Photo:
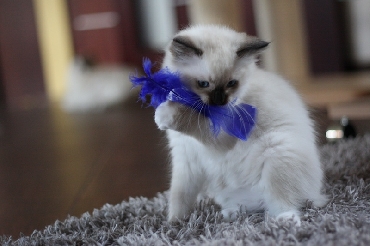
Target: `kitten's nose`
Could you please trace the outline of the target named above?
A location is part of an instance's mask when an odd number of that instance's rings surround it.
[[[210,100],[211,104],[220,105],[225,105],[227,101],[227,96],[224,91],[223,88],[217,88],[211,92],[210,95]]]

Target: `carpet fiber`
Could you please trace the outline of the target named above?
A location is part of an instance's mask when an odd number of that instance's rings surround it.
[[[327,206],[320,209],[313,207],[309,200],[302,210],[302,227],[296,227],[290,222],[277,222],[263,213],[248,215],[244,213],[240,214],[237,221],[233,223],[222,223],[219,207],[210,201],[202,202],[192,214],[185,220],[170,224],[165,218],[167,204],[166,193],[160,193],[154,199],[140,198],[132,198],[117,205],[107,205],[91,214],[85,213],[80,218],[70,217],[63,221],[57,221],[52,225],[47,226],[44,231],[36,231],[30,236],[21,237],[15,241],[5,236],[0,237],[0,244],[5,245],[278,245],[370,245],[370,135],[321,147],[321,155],[327,178],[324,188],[331,199]]]

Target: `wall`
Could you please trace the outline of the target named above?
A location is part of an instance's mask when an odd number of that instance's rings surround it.
[[[6,107],[9,109],[24,109],[43,106],[46,105],[46,97],[44,87],[44,82],[39,51],[35,20],[32,1],[26,0],[13,1],[11,0],[0,0],[0,63],[2,74],[2,85],[4,89]]]
[[[59,103],[65,91],[66,83],[66,74],[69,64],[73,57],[72,41],[69,22],[67,3],[65,0],[33,0],[37,24],[37,28],[44,75],[47,92],[50,102],[55,103]]]

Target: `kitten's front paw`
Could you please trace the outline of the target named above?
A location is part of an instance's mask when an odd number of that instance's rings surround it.
[[[173,103],[166,101],[158,106],[155,112],[154,120],[160,130],[174,129],[174,123],[176,111],[176,108]]]
[[[179,220],[183,220],[190,212],[188,207],[186,207],[184,203],[180,204],[177,205],[175,207],[174,204],[170,204],[168,213],[167,220],[170,222],[174,222]]]

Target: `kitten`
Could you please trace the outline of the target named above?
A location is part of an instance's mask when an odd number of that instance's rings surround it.
[[[257,118],[255,127],[246,142],[221,132],[216,138],[212,133],[209,119],[187,107],[170,101],[161,104],[155,111],[155,121],[161,131],[166,129],[172,156],[172,178],[170,191],[168,221],[180,219],[189,214],[200,197],[205,196],[213,198],[222,208],[223,217],[227,221],[235,220],[237,213],[241,209],[251,212],[264,209],[273,217],[284,220],[291,218],[300,226],[300,208],[308,199],[313,201],[316,206],[323,206],[327,198],[321,193],[323,174],[315,141],[313,126],[306,108],[297,92],[283,78],[257,68],[256,55],[269,44],[268,43],[222,26],[206,25],[199,25],[180,31],[166,49],[163,66],[180,73],[184,81],[206,104],[223,105],[236,100],[236,104],[246,103],[257,107]]]

